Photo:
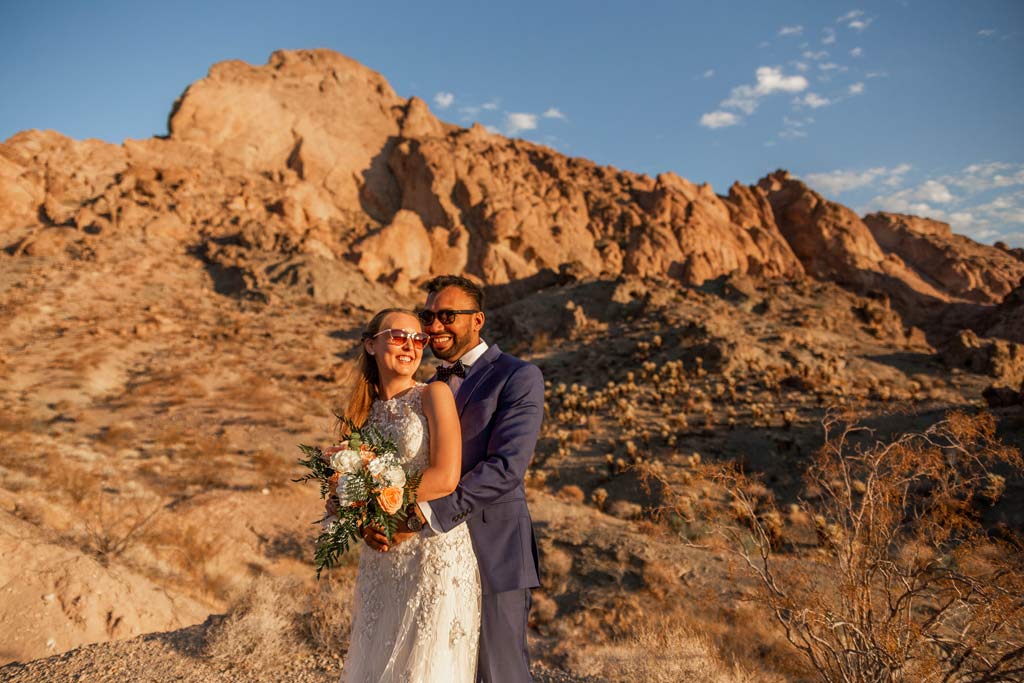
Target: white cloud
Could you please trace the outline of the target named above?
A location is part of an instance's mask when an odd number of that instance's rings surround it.
[[[848,28],[859,31],[863,31],[873,23],[874,18],[864,18],[864,12],[860,10],[853,10],[837,18],[836,23],[845,24]]]
[[[506,133],[509,135],[514,135],[522,131],[529,130],[533,130],[537,128],[537,115],[529,113],[509,113],[506,117]]]
[[[796,25],[794,26],[784,26],[779,30],[778,35],[781,37],[801,35],[803,31],[803,25]]]
[[[876,72],[869,72],[865,74],[865,78],[871,79],[876,78],[887,78],[889,74],[884,71],[878,71]]]
[[[480,106],[482,110],[493,111],[498,109],[498,103],[494,101],[489,101]]]
[[[711,78],[715,75],[715,70],[713,69],[708,69],[703,73],[703,77],[706,79]]]
[[[849,53],[852,57],[860,57],[863,55],[863,51],[861,47],[856,47],[851,49]]]
[[[703,115],[700,120],[700,125],[709,128],[714,129],[736,125],[740,120],[739,116],[731,112],[721,111],[714,111]]]
[[[763,66],[758,68],[756,72],[757,84],[755,91],[760,96],[764,96],[779,92],[784,92],[788,93],[799,92],[807,88],[808,84],[806,79],[802,76],[797,75],[789,76],[784,75],[780,67],[769,67]]]
[[[836,33],[834,29],[830,28],[825,28],[823,31],[824,35],[821,41],[823,45],[830,45],[836,43]]]
[[[818,68],[824,72],[835,71],[843,72],[848,70],[848,68],[839,64],[832,62],[825,63],[819,63]]]
[[[977,35],[984,37],[989,37],[995,34],[997,32],[993,29],[982,29],[977,32]]]
[[[790,63],[800,72],[805,72],[809,69],[809,65],[804,62],[795,61]]]
[[[856,82],[858,83],[851,84],[848,88],[848,94],[852,96],[853,95],[859,95],[864,93],[865,89],[865,84],[862,82]]]
[[[462,114],[470,117],[474,116],[480,112],[481,108],[477,106],[463,106],[465,107],[460,107],[458,111]]]
[[[910,164],[900,164],[887,172],[882,180],[882,184],[891,187],[897,187],[903,184],[904,180],[904,176],[913,168]]]
[[[794,119],[784,115],[783,120],[785,128],[777,134],[782,138],[789,139],[802,138],[807,137],[808,133],[805,129],[809,124],[814,122],[814,118],[808,117],[805,119]]]
[[[841,169],[828,172],[807,174],[803,177],[811,187],[829,195],[836,195],[873,185],[878,182],[891,186],[901,184],[903,176],[911,169],[910,164],[902,164],[892,168],[877,167],[859,171],[857,170]]]
[[[747,114],[753,113],[756,109],[760,98],[773,94],[783,92],[800,92],[808,87],[808,83],[805,77],[798,75],[787,76],[783,74],[781,68],[775,67],[761,66],[756,71],[757,84],[753,86],[747,85],[738,86],[732,90],[729,97],[720,104],[724,107],[739,109]]]
[[[1024,246],[1024,188],[1024,164],[1012,164],[1001,162],[986,162],[967,166],[958,173],[927,179],[913,187],[873,197],[863,211],[880,210],[914,214],[948,222],[957,231],[980,241],[990,242],[1000,240],[1016,246]]]
[[[551,107],[544,112],[542,116],[545,118],[549,118],[563,120],[567,119],[566,115],[557,108]]]
[[[934,180],[928,180],[913,190],[912,197],[917,200],[943,204],[953,202],[955,198],[946,186],[939,182]]]
[[[829,53],[826,51],[804,51],[801,56],[805,59],[816,61],[823,59],[829,56]]]
[[[1020,185],[1024,185],[1024,164],[1014,164],[1002,162],[986,162],[977,164],[972,164],[964,168],[959,174],[942,176],[939,180],[946,184],[960,188],[970,193],[977,193]]]
[[[446,92],[437,92],[434,97],[433,100],[439,109],[446,109],[453,104],[455,97],[454,93]]]
[[[808,106],[814,109],[820,108],[832,104],[833,102],[827,98],[818,95],[812,92],[806,94],[803,98],[798,98],[797,103]]]

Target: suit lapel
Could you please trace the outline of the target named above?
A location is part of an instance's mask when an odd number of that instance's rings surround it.
[[[478,361],[473,364],[468,375],[460,385],[456,398],[456,406],[460,416],[477,388],[485,377],[493,371],[493,363],[502,353],[496,345],[491,345]]]

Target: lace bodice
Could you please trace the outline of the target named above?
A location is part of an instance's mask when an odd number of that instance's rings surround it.
[[[417,384],[406,392],[389,400],[378,400],[373,403],[368,420],[371,425],[381,430],[395,441],[401,462],[406,468],[422,471],[429,465],[429,451],[428,424],[422,408],[422,397],[426,384]]]

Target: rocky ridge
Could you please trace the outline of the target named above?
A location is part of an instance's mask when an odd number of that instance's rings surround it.
[[[189,87],[172,107],[168,137],[114,144],[71,140],[51,131],[19,133],[0,146],[0,235],[9,254],[102,257],[113,239],[121,251],[127,241],[148,250],[187,249],[205,259],[223,291],[270,296],[276,286],[300,286],[319,301],[347,302],[373,308],[391,291],[410,294],[417,282],[440,272],[466,272],[491,285],[511,283],[567,267],[582,275],[666,276],[691,286],[734,273],[762,278],[813,278],[836,281],[859,292],[881,291],[907,311],[925,304],[956,302],[998,303],[1024,275],[1024,264],[999,248],[983,246],[922,219],[875,214],[863,220],[780,170],[752,186],[734,185],[725,196],[671,173],[650,177],[565,156],[543,146],[490,134],[478,125],[466,130],[438,120],[421,99],[400,99],[381,75],[335,52],[276,51],[265,66],[225,61]]]

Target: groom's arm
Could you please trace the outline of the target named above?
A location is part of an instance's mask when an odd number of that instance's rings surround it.
[[[456,490],[448,496],[428,502],[431,512],[429,523],[434,530],[446,532],[462,523],[480,509],[498,500],[522,484],[536,446],[544,412],[544,381],[540,369],[531,364],[525,364],[513,372],[503,387],[499,397],[491,434],[488,441],[486,457],[462,477]]]

